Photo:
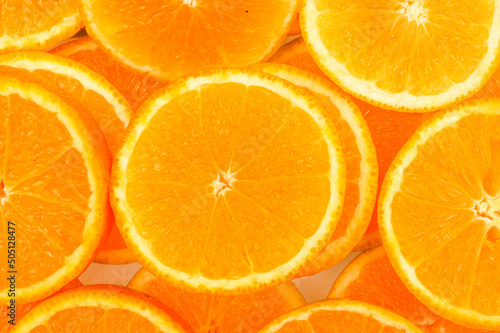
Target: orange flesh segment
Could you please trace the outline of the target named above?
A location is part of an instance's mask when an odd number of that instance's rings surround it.
[[[97,92],[88,89],[76,78],[74,78],[70,75],[65,75],[41,68],[32,71],[22,68],[23,64],[18,65],[14,59],[4,57],[0,61],[0,65],[6,65],[0,67],[0,72],[6,75],[11,75],[19,78],[25,81],[35,83],[56,94],[64,99],[70,106],[79,111],[81,115],[87,118],[91,117],[96,121],[102,133],[98,132],[92,133],[94,139],[98,145],[107,145],[112,153],[116,152],[131,114],[124,115],[125,119],[121,119],[117,113],[116,108],[126,109],[129,108],[126,104],[122,107],[113,105]],[[33,58],[32,65],[37,66],[36,57],[27,53],[28,59]],[[18,60],[23,60],[21,53]],[[48,61],[46,67],[52,65]]]
[[[0,117],[6,120],[8,130],[2,128],[4,153],[2,157],[2,183],[5,187],[2,203],[2,231],[6,232],[7,221],[16,221],[17,249],[17,267],[18,271],[17,288],[24,288],[51,275],[65,264],[66,259],[81,243],[87,215],[89,211],[88,202],[91,194],[86,167],[80,152],[73,148],[73,140],[68,131],[58,119],[56,115],[31,101],[14,94],[0,97]],[[1,265],[2,274],[6,274],[6,265]],[[6,251],[4,242],[0,242],[3,253]],[[1,289],[6,288],[6,281],[1,281]]]
[[[404,144],[421,124],[432,116],[432,113],[407,113],[391,111],[373,106],[352,96],[351,97],[354,102],[361,111],[370,131],[371,137],[375,146],[379,172],[379,190],[387,170],[394,158]],[[317,65],[308,50],[303,38],[299,38],[282,47],[269,61],[270,62],[286,64],[306,70],[329,80],[328,76],[325,75]],[[377,212],[375,208],[373,212],[371,220],[366,232],[365,238],[358,246],[358,250],[363,250],[367,248],[379,245],[381,242],[379,238],[372,237],[378,234]],[[346,192],[346,201],[348,198],[348,194],[351,192],[349,186],[353,189],[353,185],[348,182]],[[338,230],[342,230],[342,224],[346,221],[343,217],[339,222]],[[353,165],[347,167],[348,175],[353,169]],[[340,124],[336,124],[339,131],[341,130]],[[343,136],[347,133],[343,133],[343,135],[339,135],[342,141]],[[346,164],[350,163],[347,157],[346,158]],[[378,203],[377,201],[374,206],[377,207]],[[344,155],[348,157],[349,154]]]
[[[333,123],[339,135],[340,141],[346,164],[346,190],[342,214],[330,242],[320,254],[310,261],[308,265],[304,266],[299,276],[304,275],[312,275],[328,268],[345,258],[364,234],[373,207],[377,180],[376,175],[375,151],[366,125],[359,110],[349,97],[329,81],[290,66],[274,65],[270,63],[254,65],[255,68],[282,78],[295,84],[311,93],[325,110],[328,117]]]
[[[83,1],[87,18],[91,17],[94,28],[88,27],[89,33],[119,58],[135,67],[152,73],[167,80],[172,80],[203,69],[229,67],[233,68],[242,67],[264,60],[280,43],[285,37],[289,26],[296,13],[296,1],[274,1],[263,2],[252,0],[240,0],[238,4],[206,1],[202,0],[185,2],[176,1],[167,3],[155,1],[144,6],[133,1]]]
[[[133,110],[137,110],[144,100],[148,98],[152,92],[165,86],[167,82],[153,77],[147,74],[138,73],[124,66],[102,51],[94,41],[88,37],[76,40],[62,45],[50,51],[50,53],[77,61],[81,63],[105,77],[109,82],[115,86],[130,104]]]
[[[392,93],[407,92],[416,96],[433,95],[447,91],[455,84],[465,81],[476,69],[486,53],[489,30],[492,25],[495,5],[489,0],[456,4],[418,1],[413,2],[391,1],[382,4],[376,0],[361,0],[352,5],[341,0],[334,1],[316,0],[315,4],[321,13],[316,24],[319,28],[319,36],[332,56],[348,70],[350,74],[359,79],[372,82],[380,89]]]
[[[11,312],[5,307],[0,307],[0,316],[6,320],[0,321],[0,333],[6,333],[11,331],[15,327],[7,321],[12,319],[7,315]],[[16,323],[27,313],[42,301],[37,301],[32,303],[20,304],[16,304],[15,315],[15,321]],[[60,292],[79,287],[84,286],[77,278],[68,284],[59,291]]]
[[[383,247],[378,247],[362,254],[355,259],[351,264],[347,266],[334,284],[328,298],[345,298],[367,302],[387,309],[396,313],[409,320],[427,332],[436,333],[493,333],[493,331],[479,330],[475,330],[455,324],[440,317],[432,312],[413,295],[409,292],[392,267]]]
[[[304,240],[312,235],[322,222],[330,197],[330,156],[320,128],[306,112],[290,105],[290,101],[261,87],[247,87],[237,83],[203,85],[199,93],[191,91],[175,98],[157,112],[137,142],[127,168],[127,198],[137,230],[143,238],[150,239],[155,254],[164,265],[185,272],[196,273],[214,279],[230,276],[236,278],[255,272],[265,272],[293,258],[303,246]],[[155,192],[172,193],[168,200],[160,199],[155,193],[144,191],[144,184],[155,183]],[[269,208],[288,206],[291,199],[296,207],[302,207],[290,221],[290,211]],[[192,246],[184,247],[186,239],[190,239]],[[160,244],[169,243],[169,250]],[[273,237],[273,242],[268,242],[269,237]],[[280,244],[278,253],[275,244]],[[260,192],[254,190],[258,184]]]
[[[500,243],[498,235],[500,228],[500,172],[497,167],[500,156],[500,136],[498,130],[500,123],[500,115],[472,113],[468,115],[462,115],[458,121],[435,132],[424,142],[419,145],[415,156],[404,170],[402,181],[392,200],[391,207],[391,224],[403,257],[408,265],[415,270],[416,277],[434,297],[447,300],[451,306],[461,309],[465,309],[489,316],[499,315],[500,305],[498,298],[490,296],[500,293],[498,283],[493,282],[499,274],[500,250]],[[486,104],[479,104],[478,108],[493,107]]]
[[[218,296],[187,292],[163,283],[157,279],[150,273],[143,269],[134,276],[129,284],[129,288],[135,289],[159,300],[178,315],[197,333],[207,333],[215,331],[222,333],[237,332],[243,331],[248,332],[256,332],[276,317],[288,311],[306,304],[305,300],[291,281],[282,285],[251,294],[238,296]]]
[[[261,331],[267,333],[286,333],[290,332],[325,333],[330,332],[343,333],[352,332],[367,333],[376,332],[421,333],[422,331],[412,324],[401,317],[381,308],[363,302],[339,299],[322,301],[310,304],[279,317]]]

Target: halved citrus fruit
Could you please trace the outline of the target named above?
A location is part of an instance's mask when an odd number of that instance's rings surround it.
[[[484,85],[496,68],[500,59],[500,5],[493,1],[454,1],[398,0],[381,3],[377,0],[362,0],[351,2],[343,0],[305,0],[300,12],[302,33],[314,58],[324,72],[341,87],[353,95],[372,104],[389,109],[408,112],[426,112],[440,109],[470,97]]]
[[[127,102],[117,89],[102,77],[78,62],[41,52],[24,52],[0,56],[0,73],[15,76],[25,81],[32,82],[40,85],[63,98],[70,105],[86,117],[91,117],[97,121],[100,130],[94,131],[92,137],[98,145],[108,146],[113,156],[116,151],[120,141],[133,113]],[[103,245],[95,260],[102,263],[117,264],[122,264],[134,262],[135,258],[127,248],[114,223],[114,217],[110,215],[113,226],[107,240]]]
[[[387,310],[363,302],[347,300],[327,300],[310,304],[282,315],[273,321],[259,332],[264,333],[285,333],[289,332],[312,333],[328,332],[345,333],[357,332],[362,333],[377,333],[381,332],[394,333],[422,333],[422,331],[405,319]]]
[[[60,56],[72,59],[81,63],[105,77],[109,82],[117,88],[130,104],[134,111],[150,96],[153,91],[165,86],[168,82],[154,78],[148,74],[139,73],[121,64],[100,49],[96,43],[89,37],[78,39],[68,43],[63,44],[51,50],[50,53]]]
[[[426,119],[430,118],[431,114],[427,113],[423,114],[419,113],[403,113],[382,109],[371,105],[353,97],[351,98],[360,110],[368,126],[376,151],[378,165],[380,185],[388,168],[399,150],[415,131]],[[309,52],[303,38],[299,38],[286,45],[282,46],[269,62],[291,65],[308,71],[328,79],[328,78],[317,65]],[[377,213],[374,209],[370,223],[363,238],[353,250],[360,251],[382,244],[378,230]]]
[[[4,333],[11,332],[15,324],[27,313],[37,305],[41,302],[41,300],[30,303],[22,304],[15,304],[15,307],[10,308],[4,307],[5,306],[0,307],[0,317],[3,319],[0,322],[0,333]],[[83,285],[77,278],[68,284],[59,291],[57,292],[61,292],[75,288],[82,287]]]
[[[302,295],[291,281],[253,294],[234,296],[207,295],[196,293],[190,293],[161,282],[145,269],[141,269],[132,278],[127,287],[144,293],[160,301],[177,314],[189,325],[193,332],[201,333],[218,332],[222,333],[243,332],[256,332],[267,324],[273,319],[286,312],[307,304]]]
[[[44,50],[56,45],[63,40],[72,36],[76,33],[84,26],[79,13],[77,0],[61,0],[57,1],[49,0],[41,0],[36,2],[24,0],[12,0],[14,1],[2,2],[2,10],[0,16],[1,25],[0,26],[0,54],[21,50]]]
[[[366,123],[360,111],[349,96],[328,80],[298,68],[282,64],[264,63],[253,67],[282,78],[306,90],[313,95],[325,110],[337,129],[346,163],[346,190],[342,214],[334,234],[327,246],[314,258],[300,270],[299,276],[313,275],[331,267],[345,258],[359,242],[364,234],[371,218],[377,193],[378,181],[378,170],[375,149]]]
[[[79,0],[84,21],[88,33],[105,51],[121,62],[139,71],[149,73],[157,77],[170,81],[185,75],[205,69],[227,67],[243,67],[266,60],[277,50],[285,38],[297,13],[298,0],[271,0],[263,2],[259,0],[245,0],[230,2],[195,0],[175,1],[166,3],[160,2],[152,2],[142,3],[134,1],[110,0]]]
[[[474,330],[457,325],[440,317],[432,312],[413,295],[409,292],[392,267],[383,247],[381,246],[365,252],[356,257],[342,272],[335,282],[328,296],[330,298],[344,298],[361,301],[385,308],[407,319],[427,332],[454,333],[460,333],[464,332],[475,333],[493,333],[493,331],[482,331]]]
[[[379,221],[382,238],[389,257],[396,271],[410,291],[423,303],[436,313],[449,320],[470,328],[500,330],[500,285],[497,280],[500,273],[500,170],[498,166],[500,159],[500,99],[472,101],[436,115],[419,128],[398,154],[388,171],[381,190],[379,206]]]
[[[96,123],[82,116],[57,96],[34,84],[23,82],[12,77],[2,76],[0,82],[0,157],[1,161],[0,206],[2,221],[0,228],[0,251],[2,258],[0,265],[0,274],[4,277],[14,275],[13,279],[0,278],[0,302],[5,306],[9,301],[8,291],[15,284],[15,296],[17,304],[32,302],[49,296],[80,275],[91,261],[109,227],[108,179],[110,158],[107,149],[96,143],[92,135],[99,130]],[[8,249],[10,257],[8,263],[6,258]]]
[[[161,279],[199,291],[239,294],[252,292],[274,286],[292,277],[303,264],[317,254],[332,236],[341,213],[346,181],[344,159],[335,127],[311,95],[281,79],[258,70],[216,70],[178,80],[156,93],[144,103],[128,127],[123,147],[116,157],[112,173],[112,204],[121,233],[141,264]]]
[[[87,286],[67,291],[52,297],[42,302],[22,318],[11,332],[20,333],[79,332],[83,333],[98,332],[117,332],[172,333],[176,332],[181,333],[186,331],[177,323],[162,309],[145,297],[125,288],[108,285],[99,285],[97,286]]]

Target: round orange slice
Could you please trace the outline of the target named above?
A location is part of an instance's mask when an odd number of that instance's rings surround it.
[[[79,13],[77,0],[61,0],[57,1],[49,0],[41,0],[36,2],[24,0],[12,0],[14,1],[3,2],[0,17],[1,24],[0,29],[0,54],[22,50],[45,50],[72,36],[76,33],[84,26]]]
[[[316,255],[332,236],[341,213],[345,187],[345,164],[336,129],[313,97],[280,78],[259,71],[258,70],[216,70],[178,80],[156,93],[144,103],[128,127],[124,144],[115,161],[112,173],[112,204],[120,230],[129,248],[136,254],[140,263],[162,280],[199,291],[239,294],[248,293],[277,285],[294,275],[301,265]]]
[[[378,165],[380,185],[388,168],[399,150],[415,131],[426,119],[430,118],[431,114],[427,113],[423,114],[419,113],[404,113],[386,110],[371,105],[356,98],[351,98],[360,110],[368,126],[372,140],[375,147]],[[329,79],[317,65],[307,48],[303,38],[299,38],[281,47],[269,62],[285,64],[297,67],[306,70],[324,78]],[[356,251],[362,251],[381,244],[380,233],[379,235],[376,210],[374,210],[369,224],[365,234],[360,242],[353,250]]]
[[[299,291],[292,282],[286,282],[275,287],[251,294],[236,296],[227,296],[207,295],[196,293],[190,293],[161,282],[145,269],[141,269],[132,278],[127,287],[144,293],[158,300],[177,314],[190,326],[192,332],[201,333],[218,332],[222,333],[243,332],[257,332],[272,320],[282,314],[306,304],[305,300]]]
[[[418,299],[436,313],[458,324],[475,329],[500,330],[500,285],[497,280],[500,273],[500,170],[498,166],[500,159],[500,102],[494,99],[473,101],[436,115],[419,128],[398,154],[388,171],[381,190],[379,206],[379,220],[382,238],[389,258],[403,282]]]
[[[127,100],[134,111],[150,96],[153,91],[165,86],[168,82],[154,78],[150,75],[136,72],[118,62],[101,50],[93,40],[87,37],[78,39],[68,43],[63,44],[51,50],[50,53],[60,56],[72,59],[81,63],[105,77],[110,83],[116,87]]]
[[[4,278],[0,280],[0,301],[5,307],[15,295],[16,304],[32,302],[49,296],[80,275],[91,261],[103,237],[108,230],[109,212],[108,193],[109,159],[108,150],[95,142],[92,135],[99,130],[96,123],[82,116],[57,96],[36,85],[2,75],[0,86],[0,160],[0,210],[1,214],[0,251],[1,255],[0,272]]]
[[[100,129],[91,134],[97,144],[107,146],[113,156],[116,151],[120,141],[133,113],[128,103],[115,87],[104,78],[81,64],[75,61],[44,53],[36,52],[25,52],[0,56],[0,73],[16,76],[26,81],[36,83],[64,98],[67,103],[86,117],[90,117],[96,120]],[[98,262],[112,264],[122,264],[134,262],[135,258],[127,248],[119,233],[118,229],[114,224],[114,217],[110,215],[113,226],[109,236],[94,260]]]
[[[359,242],[364,234],[371,218],[377,193],[378,179],[378,170],[375,149],[366,123],[360,111],[349,96],[343,92],[330,81],[306,71],[287,65],[266,63],[257,65],[253,67],[282,78],[306,90],[314,96],[325,110],[337,129],[346,163],[346,191],[342,214],[334,234],[330,241],[320,254],[302,268],[298,276],[313,275],[331,267],[345,258]]]
[[[11,332],[18,333],[79,332],[83,333],[98,332],[112,332],[179,333],[185,332],[183,328],[175,322],[171,318],[165,311],[149,300],[138,294],[125,288],[108,285],[101,285],[97,286],[88,286],[70,290],[52,297],[42,302],[22,318]]]
[[[358,98],[375,105],[389,109],[408,112],[425,112],[441,109],[466,99],[478,91],[486,82],[495,70],[500,59],[500,5],[491,1],[459,1],[451,2],[416,0],[410,1],[400,0],[381,3],[377,0],[360,0],[355,2],[311,0],[305,0],[300,12],[302,33],[314,58],[324,72],[342,88]]]
[[[84,21],[88,34],[108,53],[121,62],[139,71],[170,81],[185,75],[205,69],[228,67],[243,67],[266,60],[277,50],[285,38],[297,13],[298,0],[271,0],[263,2],[259,0],[245,0],[233,2],[194,0],[176,1],[167,3],[159,2],[143,2],[115,0],[79,0]]]
[[[4,307],[5,306],[0,307],[0,315],[3,320],[0,323],[0,333],[4,333],[11,332],[17,322],[27,313],[42,301],[41,300],[30,303],[22,304],[15,304],[15,307],[11,306],[10,308]],[[61,292],[75,288],[82,287],[83,285],[77,278],[65,286],[58,292]]]
[[[335,282],[328,296],[330,298],[346,298],[365,302],[385,308],[407,319],[427,332],[444,333],[493,333],[493,331],[474,330],[455,324],[440,317],[432,312],[413,295],[409,292],[392,267],[383,247],[381,246],[361,254],[348,265],[342,272]]]
[[[264,333],[280,333],[295,332],[306,333],[325,332],[348,333],[354,332],[365,333],[377,333],[381,332],[394,333],[422,333],[422,331],[405,319],[387,310],[363,302],[347,300],[327,300],[310,304],[301,308],[291,311],[277,318],[259,332]]]

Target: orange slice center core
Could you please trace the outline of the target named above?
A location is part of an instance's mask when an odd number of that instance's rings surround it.
[[[476,217],[481,219],[485,221],[489,229],[487,237],[489,241],[495,241],[500,240],[500,203],[499,198],[484,197],[480,202],[476,202],[474,206],[474,210]]]
[[[401,14],[408,19],[409,22],[416,22],[418,25],[426,23],[428,20],[427,13],[428,15],[428,9],[424,8],[423,1],[419,0],[408,0],[404,3],[402,3],[402,7],[400,11]]]
[[[213,181],[214,190],[214,194],[217,199],[220,195],[224,196],[227,190],[231,190],[233,189],[232,185],[235,180],[234,176],[234,172],[233,175],[230,171],[224,172],[219,170],[218,177],[218,179]]]

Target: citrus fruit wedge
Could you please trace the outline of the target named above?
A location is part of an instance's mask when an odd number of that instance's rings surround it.
[[[368,126],[373,143],[375,146],[378,165],[379,177],[380,186],[387,170],[397,153],[420,125],[426,120],[431,117],[431,113],[404,113],[386,110],[371,105],[356,98],[351,96],[352,99],[360,110]],[[324,78],[329,79],[317,65],[308,50],[303,38],[299,38],[281,47],[269,62],[285,64],[297,67],[306,70]],[[362,251],[380,245],[381,243],[380,235],[378,231],[377,213],[375,208],[365,234],[353,251]]]
[[[381,3],[376,0],[362,0],[351,2],[340,0],[329,1],[317,0],[305,0],[300,11],[302,33],[314,58],[324,72],[347,92],[371,104],[389,109],[408,112],[423,112],[437,110],[461,101],[473,95],[485,84],[498,65],[500,42],[500,5],[492,1],[454,1],[398,0]]]
[[[445,333],[493,333],[493,331],[474,330],[457,325],[440,317],[432,312],[413,295],[409,292],[392,267],[383,247],[381,246],[365,252],[356,257],[342,272],[335,282],[328,296],[330,298],[344,298],[361,301],[385,308],[409,320],[426,332]]]
[[[15,304],[15,309],[13,306],[10,308],[4,307],[0,307],[0,315],[3,320],[0,323],[0,333],[6,333],[11,331],[16,323],[27,313],[42,301],[41,300],[30,303],[22,304]],[[61,292],[75,288],[82,287],[83,285],[77,278],[68,284],[59,291],[57,292]]]
[[[364,234],[371,218],[377,193],[378,181],[378,170],[375,149],[366,123],[360,111],[349,96],[328,80],[301,69],[287,65],[268,63],[254,65],[254,68],[282,78],[306,90],[313,95],[324,108],[337,129],[346,163],[346,190],[342,214],[333,236],[330,241],[320,254],[302,268],[298,276],[313,275],[331,267],[345,258],[359,242]]]
[[[310,304],[287,313],[277,318],[260,331],[262,333],[284,333],[288,332],[313,333],[327,332],[346,333],[356,332],[363,333],[396,332],[415,333],[422,333],[422,331],[405,319],[387,310],[363,302],[347,300],[327,300]]]
[[[133,113],[128,103],[115,87],[109,83],[106,79],[78,62],[41,52],[24,52],[0,56],[0,74],[16,76],[22,80],[38,84],[60,96],[71,106],[77,110],[85,117],[92,117],[97,123],[100,128],[92,133],[92,138],[100,145],[107,146],[113,156],[116,151],[120,141]],[[107,240],[103,245],[95,260],[102,263],[115,264],[122,264],[134,262],[135,258],[127,248],[114,223],[114,217],[110,215],[113,226]]]
[[[498,278],[500,271],[500,170],[498,166],[500,159],[500,100],[493,99],[473,101],[463,104],[454,109],[439,113],[422,125],[397,155],[386,176],[381,191],[379,205],[379,221],[383,242],[389,258],[403,282],[417,298],[434,312],[449,320],[464,326],[476,329],[500,330],[500,286]]]
[[[207,295],[196,293],[190,293],[163,283],[145,269],[140,269],[133,277],[127,287],[145,294],[158,300],[177,314],[187,323],[193,332],[200,333],[218,332],[222,333],[239,332],[256,332],[267,324],[273,319],[282,314],[306,304],[305,300],[299,291],[292,282],[286,282],[275,287],[251,294],[235,296],[227,296]]]
[[[15,0],[2,3],[2,10],[0,16],[0,20],[2,23],[0,27],[0,54],[22,50],[45,50],[72,36],[76,33],[83,27],[83,23],[79,13],[77,0],[61,0],[57,1],[49,0],[41,0],[36,2],[25,0]]]
[[[97,286],[87,286],[70,290],[52,297],[42,302],[22,318],[11,332],[20,333],[79,332],[83,333],[98,332],[114,332],[175,333],[185,332],[181,326],[172,320],[166,312],[151,301],[140,295],[126,288],[108,285],[99,285]]]
[[[92,134],[99,130],[96,123],[83,117],[57,96],[34,84],[23,82],[12,77],[2,76],[0,82],[0,116],[1,120],[0,135],[0,156],[1,160],[0,203],[1,218],[0,235],[0,251],[1,255],[0,272],[5,278],[0,280],[0,302],[4,305],[9,304],[8,290],[15,286],[15,299],[17,304],[32,302],[49,296],[80,275],[91,261],[102,239],[109,229],[109,207],[108,198],[109,156],[107,149],[96,143]],[[9,252],[9,263],[6,259]]]
[[[86,37],[75,40],[61,45],[51,50],[50,53],[60,56],[72,59],[79,62],[105,77],[111,84],[115,86],[128,101],[134,111],[150,96],[153,91],[165,86],[167,82],[152,77],[151,75],[140,73],[129,68],[116,61],[111,57],[100,49],[96,43],[90,38]]]
[[[121,62],[139,71],[149,73],[157,77],[170,81],[185,75],[205,69],[225,67],[242,67],[266,60],[277,50],[285,38],[297,13],[297,0],[271,0],[263,2],[258,0],[245,0],[230,2],[194,0],[176,1],[167,3],[159,2],[140,3],[135,1],[109,0],[79,0],[84,21],[88,33],[105,51]]]
[[[332,236],[341,213],[346,181],[344,159],[335,128],[313,97],[285,80],[259,71],[258,70],[216,70],[183,78],[156,92],[143,104],[127,129],[123,146],[115,159],[112,174],[112,204],[121,234],[142,265],[162,280],[197,291],[234,294],[249,293],[279,284],[294,275],[302,264],[316,255]]]

